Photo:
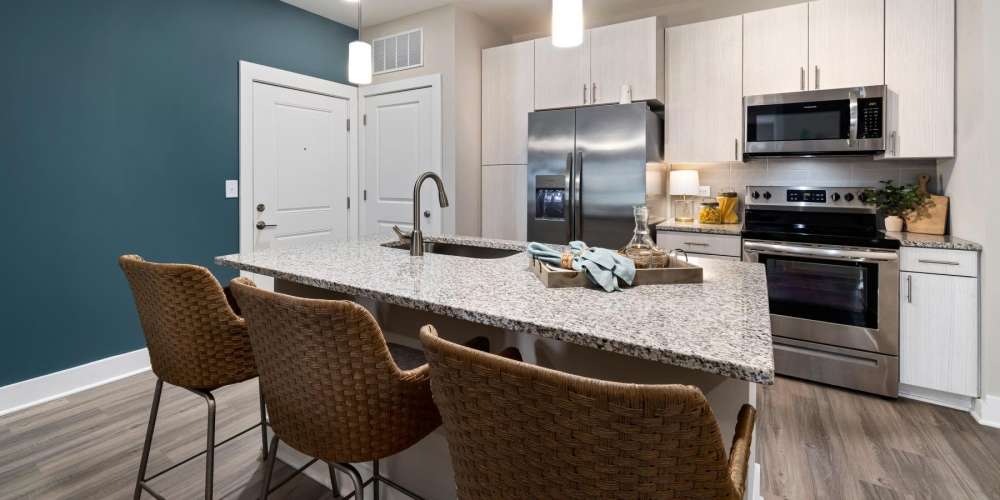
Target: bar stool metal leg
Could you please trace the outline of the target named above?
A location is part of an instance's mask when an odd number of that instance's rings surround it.
[[[267,414],[261,386],[258,378],[260,411],[261,421],[262,447],[262,460],[267,460],[268,456],[267,422]]]
[[[273,435],[271,442],[270,447],[264,467],[264,477],[262,483],[260,498],[262,500],[266,500],[268,496],[271,481],[279,440],[277,435]]]
[[[215,429],[216,411],[216,404],[214,398],[211,393],[200,393],[205,398],[208,408],[207,446],[206,451],[205,497],[206,500],[212,500],[213,496],[214,474]]]
[[[133,500],[139,500],[142,493],[142,485],[145,480],[145,476],[148,464],[148,460],[157,417],[159,404],[161,399],[163,385],[163,381],[158,378],[156,384],[144,443]]]
[[[379,492],[380,486],[379,482],[380,478],[379,465],[379,461],[374,459],[373,464],[373,473],[372,477],[373,493],[373,500],[379,500]]]

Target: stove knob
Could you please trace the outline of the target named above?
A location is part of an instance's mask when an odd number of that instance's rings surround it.
[[[758,191],[754,191],[751,196],[752,196],[753,199],[759,199],[761,195],[760,194]]]
[[[854,199],[855,198],[853,194],[851,193],[847,193],[844,197],[845,201],[850,202],[852,202]]]
[[[832,200],[834,201],[838,201],[841,199],[841,195],[838,193],[833,193],[832,196]]]
[[[858,194],[858,200],[862,202],[862,203],[866,203],[867,201],[867,197],[863,192]]]
[[[763,197],[767,200],[771,199],[772,195],[770,192],[765,192],[763,195]]]

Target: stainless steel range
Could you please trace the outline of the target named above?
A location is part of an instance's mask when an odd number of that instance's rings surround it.
[[[898,396],[899,370],[899,242],[887,238],[878,230],[876,211],[863,203],[862,188],[762,187],[747,187],[745,221],[743,233],[744,261],[764,263],[766,269],[774,342],[776,371],[782,374],[892,397]]]

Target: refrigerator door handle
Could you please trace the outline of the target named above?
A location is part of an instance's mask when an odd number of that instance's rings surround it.
[[[575,166],[575,171],[573,181],[573,191],[572,195],[573,205],[572,215],[573,227],[572,235],[574,240],[582,240],[582,223],[583,215],[582,192],[582,177],[584,155],[581,150],[576,153],[577,159]]]
[[[569,239],[573,239],[575,209],[574,192],[575,173],[574,168],[574,152],[567,153],[565,174],[566,178],[567,196],[567,208],[566,213],[569,226]]]

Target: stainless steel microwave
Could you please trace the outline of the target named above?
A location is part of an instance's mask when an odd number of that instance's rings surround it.
[[[836,156],[882,154],[885,150],[885,137],[888,91],[884,85],[753,96],[744,97],[744,157],[805,156],[831,155]]]

